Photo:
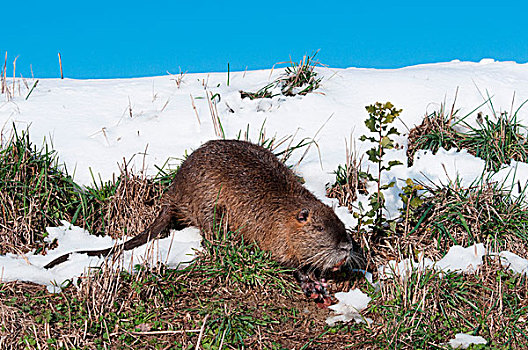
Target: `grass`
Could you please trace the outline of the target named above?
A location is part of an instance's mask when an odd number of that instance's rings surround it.
[[[527,256],[528,236],[528,213],[524,192],[517,196],[512,196],[512,190],[499,183],[482,179],[467,187],[462,186],[459,179],[441,186],[423,185],[425,192],[422,197],[423,203],[415,210],[409,223],[412,228],[408,234],[416,233],[424,236],[428,236],[428,240],[435,241],[437,248],[442,252],[447,252],[448,247],[455,244],[466,246],[481,242],[495,250],[509,250],[523,256]],[[419,225],[418,222],[423,216],[424,220]]]
[[[264,121],[261,126],[256,140],[251,140],[250,133],[250,127],[248,123],[246,130],[245,129],[243,134],[241,129],[236,136],[236,140],[242,140],[251,142],[267,149],[276,155],[282,163],[286,163],[290,158],[294,152],[305,149],[305,155],[311,145],[315,143],[313,139],[305,138],[299,140],[295,140],[296,134],[279,137],[276,135],[272,136],[268,136],[266,132],[265,125],[266,121]],[[299,162],[302,161],[302,156]]]
[[[491,343],[488,348],[505,348],[522,349],[528,345],[525,323],[528,316],[528,282],[525,277],[505,271],[496,260],[487,259],[483,267],[475,274],[448,273],[441,276],[437,272],[413,273],[407,280],[393,279],[385,280],[378,292],[361,281],[359,286],[373,298],[365,315],[374,319],[371,325],[349,323],[329,327],[323,323],[329,311],[319,309],[303,297],[301,292],[292,287],[286,295],[273,284],[254,284],[245,282],[229,274],[245,267],[235,260],[230,270],[224,269],[222,279],[205,278],[203,271],[211,268],[212,253],[206,248],[202,256],[184,270],[168,270],[161,266],[153,269],[140,269],[135,274],[119,273],[106,269],[95,271],[90,278],[85,278],[77,288],[71,286],[59,294],[48,294],[43,287],[17,282],[0,284],[0,303],[3,327],[0,333],[10,337],[1,337],[2,347],[59,349],[64,348],[134,348],[157,349],[161,348],[190,349],[200,345],[202,349],[238,348],[293,349],[411,349],[445,349],[444,344],[458,332],[481,335]],[[232,256],[237,248],[216,246],[226,256]],[[278,272],[286,284],[294,284],[291,275]]]
[[[27,132],[20,133],[15,130],[13,136],[0,151],[0,204],[1,208],[0,225],[0,235],[4,243],[0,249],[0,253],[24,251],[37,244],[42,244],[44,234],[46,226],[55,226],[60,225],[60,220],[66,220],[71,218],[69,213],[76,213],[80,188],[74,184],[72,179],[58,164],[56,153],[46,145],[39,149],[32,145]]]
[[[414,348],[419,349],[443,349],[448,340],[454,338],[456,333],[466,333],[483,336],[489,343],[485,348],[502,349],[522,349],[528,345],[528,334],[525,329],[525,321],[528,314],[528,305],[527,301],[528,285],[526,277],[505,271],[496,260],[486,259],[485,264],[474,274],[440,273],[428,270],[424,273],[414,273],[406,280],[397,279],[384,281],[379,292],[373,293],[369,316],[375,316],[371,342],[377,344],[381,343],[385,344],[383,348],[398,349]],[[476,345],[473,349],[484,348]]]
[[[415,127],[409,132],[407,153],[409,165],[412,165],[415,153],[420,149],[430,150],[436,153],[439,148],[450,149],[450,148],[465,149],[470,153],[485,160],[487,169],[496,171],[504,164],[510,164],[511,160],[526,162],[528,158],[528,129],[518,121],[518,113],[527,101],[521,104],[519,108],[512,113],[495,111],[490,98],[485,103],[489,104],[491,111],[491,116],[485,115],[481,112],[477,113],[477,126],[469,124],[466,119],[476,111],[480,106],[460,119],[453,107],[447,114],[444,106],[424,118],[421,125]]]
[[[433,271],[415,272],[407,279],[385,279],[378,290],[361,278],[339,282],[329,280],[331,293],[358,287],[373,298],[363,316],[373,318],[372,325],[349,323],[329,327],[324,323],[331,311],[319,308],[302,293],[290,271],[276,263],[253,243],[244,241],[239,232],[231,232],[224,227],[222,218],[218,218],[217,230],[205,235],[203,250],[189,266],[179,270],[169,269],[162,265],[146,267],[137,265],[135,273],[117,272],[109,264],[92,270],[75,285],[71,285],[58,294],[49,294],[44,287],[22,282],[0,283],[0,348],[57,349],[81,348],[98,349],[112,348],[177,349],[239,349],[446,349],[445,343],[459,332],[481,335],[492,344],[488,347],[522,349],[528,345],[528,334],[525,329],[528,312],[528,277],[514,274],[502,268],[497,260],[486,258],[485,263],[475,274],[439,274]],[[24,246],[30,250],[42,244],[39,225],[53,224],[60,212],[67,221],[76,217],[76,224],[117,237],[139,230],[154,218],[162,191],[170,184],[171,173],[162,170],[154,180],[134,175],[124,166],[118,179],[84,188],[78,187],[57,162],[56,153],[44,146],[40,149],[32,145],[26,132],[16,134],[4,147],[0,154],[3,215],[26,220],[37,236]],[[423,201],[409,215],[406,230],[400,226],[395,232],[370,247],[371,261],[377,266],[422,250],[440,256],[454,240],[460,244],[483,241],[525,256],[527,212],[520,199],[515,199],[500,185],[483,182],[463,189],[458,182],[439,187],[425,187],[433,196],[419,196]],[[286,159],[295,150],[304,147],[291,139],[267,138],[262,127],[258,142]],[[351,183],[352,153],[347,151],[347,166],[340,171],[342,183]],[[13,229],[15,222],[6,220],[1,223],[10,230],[1,238],[15,240],[21,226]]]
[[[485,175],[468,186],[463,186],[459,178],[442,185],[415,183],[409,179],[406,193],[401,194],[403,201],[400,217],[392,221],[393,226],[387,228],[384,234],[372,241],[367,239],[373,266],[379,266],[389,260],[412,256],[419,252],[424,252],[430,257],[436,260],[444,256],[452,245],[469,246],[476,243],[481,243],[495,251],[508,250],[524,257],[528,255],[528,212],[525,189],[514,188],[493,180]],[[357,203],[350,201],[351,196],[343,197],[347,200],[343,203],[353,212],[358,210]],[[336,184],[328,189],[336,192],[338,188],[343,192],[351,187],[341,186],[337,176]],[[512,191],[517,189],[521,192],[514,195]]]
[[[59,294],[48,294],[44,287],[18,282],[0,284],[0,305],[5,322],[0,332],[1,346],[20,348],[66,348],[72,346],[84,348],[116,348],[129,347],[151,349],[169,347],[180,349],[194,348],[199,343],[202,349],[237,348],[264,348],[285,349],[303,346],[313,333],[298,329],[302,325],[309,325],[311,331],[323,332],[325,313],[304,297],[291,275],[256,247],[231,239],[205,243],[204,250],[193,264],[182,270],[169,270],[162,266],[147,268],[141,267],[133,274],[118,272],[107,266],[92,272],[91,276],[83,278],[77,287],[71,286]],[[223,238],[234,233],[221,231]],[[8,338],[1,335],[10,334]]]
[[[240,91],[241,97],[250,99],[271,98],[280,95],[288,96],[305,95],[317,89],[320,85],[322,78],[317,78],[318,75],[315,71],[315,67],[321,64],[315,59],[317,51],[310,56],[303,56],[303,59],[297,62],[291,60],[288,62],[291,66],[286,67],[284,73],[275,80],[255,92]]]

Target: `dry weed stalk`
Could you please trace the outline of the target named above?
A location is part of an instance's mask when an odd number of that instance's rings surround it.
[[[187,71],[183,72],[181,71],[181,67],[179,75],[174,75],[167,71],[168,74],[172,77],[171,80],[175,81],[177,88],[180,89],[182,83],[184,78],[187,73]]]
[[[194,102],[194,99],[191,93],[190,95],[192,106],[194,111],[199,125],[201,126],[201,122],[199,116],[196,106]]]
[[[1,94],[6,93],[7,85],[6,77],[7,59],[7,51],[5,54],[5,58],[3,68],[1,72],[0,78],[1,80]]]
[[[100,321],[108,312],[114,308],[114,303],[119,295],[122,286],[121,275],[118,269],[114,268],[115,260],[110,259],[98,269],[90,269],[85,277],[83,277],[78,289],[77,294],[80,299],[86,301],[85,305],[89,320],[96,323]]]
[[[13,65],[13,76],[12,87],[13,95],[15,91],[16,75],[16,62],[19,56],[17,56],[14,58]]]
[[[61,53],[59,51],[58,55],[60,70],[60,74],[62,80],[64,78],[63,73],[62,61],[61,57]]]
[[[16,56],[13,61],[13,71],[12,80],[8,82],[7,77],[7,51],[5,54],[4,64],[0,73],[0,90],[2,94],[5,94],[6,100],[9,101],[15,97],[17,89],[17,83],[18,85],[18,95],[22,97],[22,91],[23,85],[29,93],[26,95],[26,101],[38,82],[39,81],[33,82],[31,90],[30,89],[30,83],[20,73],[20,78],[17,78],[16,73],[16,64],[19,57],[20,56]]]
[[[218,137],[225,138],[224,130],[223,130],[217,108],[217,105],[216,96],[220,96],[216,94],[213,95],[213,93],[206,90],[206,99],[207,99],[212,121],[214,127],[215,135]]]

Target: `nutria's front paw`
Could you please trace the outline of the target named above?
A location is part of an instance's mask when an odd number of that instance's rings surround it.
[[[330,297],[327,289],[328,285],[325,280],[326,279],[321,279],[321,281],[313,280],[304,275],[305,278],[301,280],[301,287],[304,294],[308,297],[312,299],[316,302],[318,307],[325,308],[331,305],[332,301]]]

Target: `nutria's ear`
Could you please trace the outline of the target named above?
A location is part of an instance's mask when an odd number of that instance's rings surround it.
[[[301,209],[297,216],[297,220],[300,222],[304,222],[303,223],[307,221],[309,214],[309,210],[304,208],[302,209]]]

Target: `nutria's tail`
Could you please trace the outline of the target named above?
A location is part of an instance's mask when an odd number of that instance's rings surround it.
[[[172,211],[165,207],[152,224],[152,225],[140,234],[121,244],[108,248],[100,250],[93,250],[79,251],[65,254],[55,259],[43,267],[49,269],[68,260],[68,259],[72,253],[85,254],[89,256],[108,256],[120,251],[125,251],[133,249],[146,243],[158,237],[166,235],[170,226],[173,226],[174,213]],[[183,229],[186,225],[178,221],[175,228],[179,229]]]

